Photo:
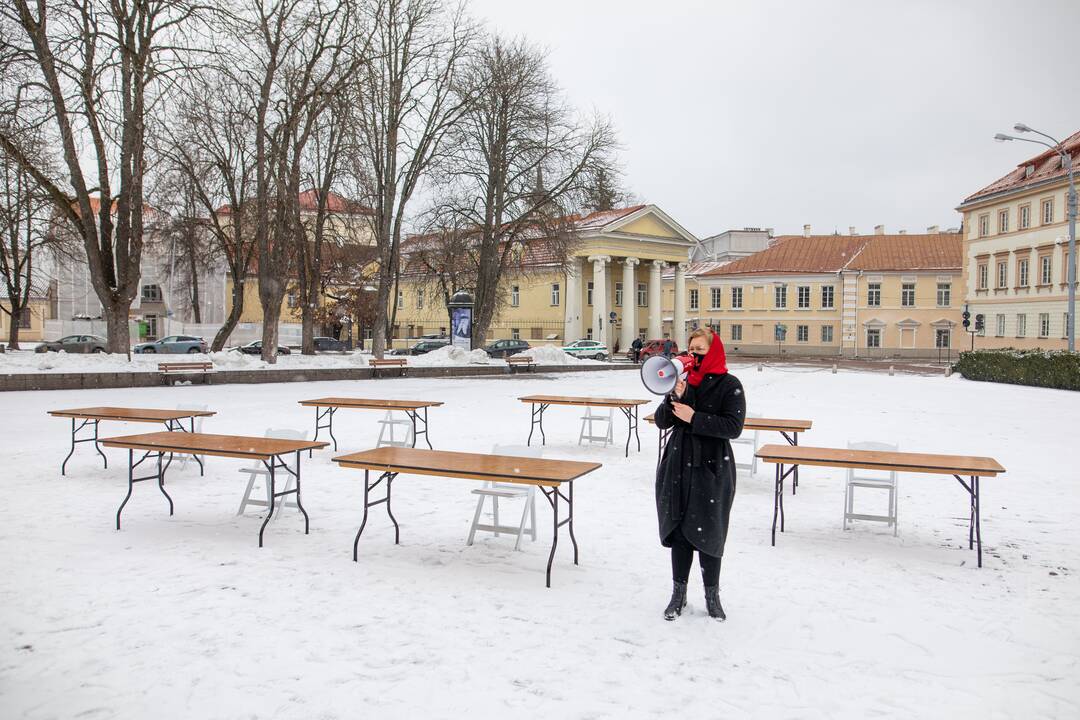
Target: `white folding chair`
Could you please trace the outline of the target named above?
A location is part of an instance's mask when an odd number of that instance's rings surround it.
[[[607,446],[613,444],[613,417],[614,408],[609,408],[607,414],[600,412],[594,412],[594,408],[587,406],[585,415],[581,416],[582,423],[579,435],[579,446],[587,441],[590,445],[597,443]],[[601,434],[597,434],[594,430],[594,423],[599,423],[601,427]]]
[[[756,474],[756,468],[758,460],[756,455],[756,451],[759,445],[759,431],[755,430],[748,432],[744,430],[740,437],[729,441],[733,445],[742,445],[749,446],[750,462],[739,463],[736,458],[736,469],[749,469],[751,477]],[[745,418],[758,418],[762,415],[755,413],[747,412]]]
[[[394,411],[388,410],[379,422],[381,426],[376,447],[390,446],[395,447],[411,447],[415,441],[413,435],[414,429],[412,421],[408,419],[394,418]],[[402,428],[404,432],[404,440],[395,440],[395,428]]]
[[[208,405],[178,404],[176,410],[183,410],[206,411],[210,408]],[[194,432],[198,433],[202,431],[203,424],[205,420],[205,416],[194,417]],[[191,460],[196,456],[184,454],[180,456],[179,465],[181,469]],[[202,463],[204,470],[207,457],[203,455],[198,456]]]
[[[535,506],[536,486],[507,483],[489,482],[484,483],[481,488],[472,490],[471,493],[479,496],[468,538],[467,545],[472,546],[476,531],[492,532],[497,538],[501,532],[516,536],[515,550],[520,550],[523,535],[528,534],[533,542],[537,537],[537,527]],[[518,527],[499,525],[499,498],[506,499],[524,498],[525,502]],[[542,457],[542,446],[495,445],[492,450],[492,454],[537,458]],[[492,524],[480,524],[486,498],[491,498],[493,520]]]
[[[259,461],[249,468],[242,468],[238,471],[249,475],[248,484],[236,515],[242,515],[248,506],[269,508],[271,504],[271,489],[269,481],[269,472],[263,463]],[[296,440],[306,440],[308,432],[289,429],[267,429],[264,436],[270,438]],[[275,473],[275,479],[285,475],[285,483],[280,492],[290,491],[295,485],[295,476],[290,472],[283,470]],[[257,478],[262,478],[265,488],[266,500],[253,498],[255,491],[255,483]],[[275,508],[299,508],[294,497],[287,496],[281,503],[274,503]],[[275,519],[280,514],[275,513]]]
[[[897,518],[898,501],[898,473],[894,471],[886,471],[858,470],[858,476],[855,469],[849,468],[846,473],[844,529],[847,529],[849,520],[862,520],[882,522],[892,525],[896,537],[898,528]],[[888,490],[889,496],[888,503],[889,509],[887,515],[873,515],[854,512],[854,491],[856,487]],[[899,445],[868,441],[847,443],[848,449],[880,451],[899,451]]]

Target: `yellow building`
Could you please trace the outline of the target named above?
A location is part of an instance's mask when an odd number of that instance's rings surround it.
[[[875,235],[809,235],[776,237],[769,249],[698,274],[696,293],[686,299],[699,325],[715,328],[731,354],[772,354],[865,357],[937,357],[954,346],[964,292],[961,258],[961,234],[932,232],[924,235],[886,235],[880,227]]]
[[[32,289],[28,307],[15,319],[9,315],[11,306],[7,297],[0,296],[0,344],[7,345],[10,335],[12,321],[19,323],[19,341],[36,343],[45,340],[45,321],[55,319],[55,290],[51,284],[47,290]]]
[[[526,263],[524,271],[506,275],[503,303],[488,335],[489,340],[518,337],[534,344],[571,342],[586,337],[605,341],[611,353],[616,344],[624,351],[635,337],[662,337],[661,276],[667,265],[675,265],[674,284],[683,286],[689,252],[698,242],[695,237],[655,205],[639,205],[595,213],[573,220],[574,243],[567,263],[545,262],[541,257]],[[416,271],[402,274],[394,334],[401,345],[404,339],[446,331],[449,325],[447,311],[434,278]],[[679,317],[686,316],[685,303],[677,303],[672,311]]]
[[[1055,151],[1048,150],[1021,163],[1008,174],[965,199],[957,209],[964,214],[964,260],[967,279],[967,299],[973,319],[978,315],[983,315],[983,328],[974,342],[976,347],[992,347],[1066,349],[1068,231],[1067,224],[1068,179],[1060,157]],[[1063,149],[1072,155],[1074,166],[1080,159],[1080,134],[1079,130],[1063,142]]]

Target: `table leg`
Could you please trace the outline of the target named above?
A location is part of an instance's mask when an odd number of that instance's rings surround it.
[[[794,446],[798,446],[798,431],[793,431],[790,437],[787,432],[781,431],[781,434],[790,445]],[[792,494],[795,495],[799,482],[798,466],[795,466],[795,471],[793,477]]]
[[[331,406],[327,407],[323,410],[320,406],[315,406],[316,415],[315,434],[313,439],[317,441],[321,429],[327,429],[332,440],[334,451],[338,451],[338,446],[336,438],[333,433],[333,419],[337,408]],[[321,424],[321,420],[327,418],[327,424]],[[309,457],[311,457],[311,451],[309,451]]]
[[[169,502],[169,513],[171,517],[174,513],[173,501],[164,488],[164,473],[166,468],[162,467],[164,453],[160,451],[156,453],[157,473],[140,477],[135,477],[134,470],[153,453],[147,452],[138,462],[134,461],[133,449],[129,449],[128,491],[117,511],[116,518],[116,529],[120,531],[122,511],[132,495],[134,483],[150,480],[157,480],[160,491]]]
[[[103,458],[105,470],[108,467],[107,458],[102,451],[98,442],[99,438],[98,432],[99,426],[99,419],[84,419],[80,424],[76,425],[76,418],[72,418],[71,441],[71,447],[69,453],[61,464],[62,475],[66,475],[66,464],[73,454],[78,443],[89,442],[93,442],[97,453]],[[78,432],[87,426],[93,424],[93,436],[81,439],[77,438]]]
[[[958,474],[953,476],[969,494],[969,550],[977,547],[978,567],[982,568],[981,518],[980,495],[980,478],[976,476],[970,476],[970,484],[965,482]]]
[[[390,504],[392,484],[398,473],[389,471],[382,473],[374,483],[370,483],[370,470],[364,469],[364,504],[362,521],[354,540],[353,555],[354,562],[358,560],[358,544],[367,523],[370,508],[379,504],[386,504],[388,514],[395,528],[395,544],[399,544],[400,532],[399,526],[391,511]],[[370,500],[370,494],[384,479],[386,480],[386,496],[377,500]]]
[[[772,528],[772,545],[775,546],[777,520],[779,517],[780,531],[782,534],[785,530],[785,526],[783,490],[783,482],[789,475],[793,475],[798,466],[796,465],[789,467],[787,471],[783,470],[784,465],[778,462],[776,470],[776,477],[774,489],[774,512]]]
[[[578,547],[573,529],[573,482],[570,480],[568,492],[565,496],[561,491],[561,486],[554,486],[549,489],[542,485],[538,487],[553,508],[553,538],[546,569],[546,587],[551,587],[551,571],[558,543],[559,529],[565,525],[569,526],[570,538],[574,548],[574,561],[575,565],[579,564]],[[560,500],[567,502],[568,514],[566,519],[559,521],[559,508]]]
[[[529,437],[527,441],[527,445],[531,445],[531,438],[536,427],[539,426],[542,440],[542,445],[546,445],[546,438],[543,427],[543,414],[549,404],[541,403],[531,403],[531,421]]]
[[[297,450],[295,456],[295,476],[296,486],[295,493],[297,506],[304,516],[305,522],[305,535],[309,534],[309,517],[301,501],[301,479],[300,475],[301,451]]]
[[[276,479],[275,475],[276,457],[271,457],[270,463],[263,462],[268,471],[268,481],[270,486],[269,503],[267,514],[260,528],[259,535],[259,548],[263,547],[263,537],[264,531],[272,516],[275,508],[275,500],[277,496],[276,489]]]

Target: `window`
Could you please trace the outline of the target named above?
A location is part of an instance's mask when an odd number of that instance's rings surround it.
[[[821,291],[821,307],[824,309],[830,309],[834,308],[834,286],[822,286]]]
[[[730,329],[731,331],[731,341],[742,341],[742,328],[741,324],[732,324]]]
[[[543,338],[543,327],[530,327],[530,339],[535,340],[539,340]]]
[[[808,286],[798,286],[797,291],[797,307],[801,309],[806,309],[810,308],[810,292],[811,288]]]
[[[1044,285],[1048,285],[1051,283],[1052,269],[1052,259],[1050,255],[1045,255],[1040,258],[1040,284]]]
[[[1019,207],[1018,214],[1018,229],[1028,229],[1030,226],[1030,214],[1031,208],[1030,204],[1026,204]]]
[[[590,306],[594,304],[593,299],[594,284],[591,280],[587,284],[587,300],[586,304]]]
[[[160,287],[155,284],[142,285],[142,301],[147,302],[162,302],[162,297]]]
[[[868,283],[867,305],[871,307],[879,307],[881,303],[881,283]]]
[[[416,305],[417,309],[422,309],[424,305],[424,289],[417,289],[417,301]]]
[[[1045,338],[1049,337],[1050,331],[1050,317],[1049,313],[1039,313],[1039,338]]]
[[[1069,312],[1063,313],[1062,337],[1066,338],[1068,334],[1069,316]]]
[[[511,288],[511,307],[520,307],[520,285],[513,285]]]
[[[647,298],[647,283],[639,282],[637,285],[637,307],[647,307],[648,303]]]
[[[1029,261],[1026,259],[1022,259],[1018,261],[1018,287],[1028,287],[1029,275]]]
[[[985,237],[989,235],[989,214],[979,215],[978,224],[978,237]]]
[[[397,295],[397,305],[400,309],[404,307],[404,295],[403,290],[399,289]],[[290,307],[295,307],[295,295],[290,293]]]
[[[615,282],[615,306],[621,307],[623,303],[623,286],[622,282]]]
[[[809,334],[809,325],[797,325],[796,329],[797,331],[797,336],[796,338],[797,342],[808,342]]]
[[[560,283],[555,283],[551,285],[550,294],[550,306],[556,306],[560,305]]]
[[[1000,313],[996,315],[996,333],[995,333],[997,337],[1003,337],[1005,333],[1005,314],[1000,314]]]
[[[988,286],[988,266],[985,262],[978,265],[978,282],[977,289],[986,290]]]
[[[586,337],[587,339],[591,339],[593,334],[593,329],[591,325],[586,329]]]
[[[951,304],[951,283],[943,283],[939,282],[937,285],[937,307],[949,307]]]
[[[880,329],[872,328],[866,330],[866,344],[868,348],[881,348],[881,333]]]
[[[915,283],[903,283],[901,291],[901,305],[904,307],[915,307]]]
[[[298,304],[297,296],[295,292],[289,292],[287,295],[287,308],[296,308]],[[399,290],[398,300],[399,298],[399,307],[401,304],[401,294]]]
[[[689,292],[689,310],[699,310],[699,291],[696,289],[691,289]]]
[[[997,288],[1002,289],[1007,287],[1007,261],[999,261],[997,264]]]
[[[520,328],[511,328],[511,339],[516,340],[520,339]]]
[[[1051,224],[1054,220],[1054,198],[1048,198],[1041,201],[1041,210],[1042,224]]]
[[[780,309],[786,308],[786,285],[777,285],[774,289],[774,302],[775,308]]]
[[[935,335],[935,347],[940,349],[949,348],[951,345],[951,330],[946,328],[937,328]]]
[[[731,309],[741,309],[743,306],[743,288],[739,287],[731,287]]]
[[[833,342],[833,325],[823,325],[821,328],[821,342],[828,344]]]
[[[1016,338],[1022,338],[1026,336],[1026,314],[1018,314],[1016,320]]]
[[[999,211],[998,216],[998,233],[1007,233],[1009,230],[1009,209],[1004,209]]]
[[[711,304],[711,309],[720,309],[721,303],[722,289],[714,287],[715,288],[711,288],[710,298]]]
[[[19,314],[18,325],[19,329],[30,329],[32,321],[30,307],[23,307]]]

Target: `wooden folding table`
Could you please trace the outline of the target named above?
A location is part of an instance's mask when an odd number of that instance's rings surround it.
[[[99,444],[98,424],[103,420],[124,422],[163,423],[168,431],[194,432],[194,421],[196,417],[207,417],[215,415],[214,411],[200,410],[178,410],[116,407],[91,407],[85,408],[49,411],[48,414],[55,417],[71,418],[71,449],[62,464],[62,475],[66,475],[66,463],[73,454],[78,443],[93,442],[96,450],[103,460],[107,470],[107,458],[101,450]],[[93,426],[93,435],[89,437],[77,438],[78,432],[88,426]],[[200,467],[200,475],[203,471],[203,462],[197,455],[195,459]],[[189,428],[184,428],[183,420],[190,420]],[[81,425],[76,423],[81,420]]]
[[[531,395],[517,398],[522,402],[531,404],[531,424],[527,445],[530,445],[534,430],[539,427],[543,444],[547,444],[543,426],[543,416],[549,405],[560,405],[586,407],[616,408],[624,414],[628,421],[628,435],[624,454],[628,456],[631,437],[637,437],[637,448],[640,452],[640,438],[638,434],[638,408],[642,405],[648,404],[648,400],[546,395]]]
[[[769,444],[761,447],[757,452],[757,457],[765,462],[776,464],[774,495],[774,513],[772,527],[772,545],[776,543],[776,529],[778,516],[780,521],[780,531],[784,533],[783,481],[800,465],[879,470],[946,475],[952,475],[969,494],[969,549],[978,546],[978,567],[982,567],[980,477],[993,477],[1006,471],[996,460],[987,457],[862,450]],[[961,476],[968,476],[968,482]]]
[[[358,543],[367,523],[369,508],[385,503],[388,515],[395,528],[395,545],[399,542],[400,528],[391,510],[391,485],[399,474],[447,477],[537,486],[553,508],[553,538],[546,571],[546,586],[550,587],[552,562],[555,555],[560,527],[568,526],[570,539],[574,548],[574,563],[578,565],[578,549],[573,526],[574,515],[573,488],[575,480],[602,467],[600,463],[428,450],[409,448],[384,447],[334,458],[342,467],[364,470],[364,500],[363,519],[354,541],[354,561],[358,560]],[[370,494],[385,479],[385,496],[375,500],[370,500]],[[560,520],[560,500],[567,505],[567,519]],[[370,471],[381,473],[374,482],[370,482]]]
[[[419,434],[425,435],[425,442],[432,448],[429,437],[428,408],[442,406],[444,402],[436,401],[402,400],[335,397],[329,397],[318,399],[299,401],[300,405],[315,408],[315,438],[317,441],[320,429],[327,429],[333,442],[333,447],[336,452],[338,447],[333,431],[333,418],[337,410],[342,408],[393,411],[404,411],[411,420],[413,429],[413,448]],[[418,428],[418,422],[422,424],[423,429]],[[421,409],[424,417],[420,419]],[[322,424],[323,419],[327,420],[326,424]]]
[[[327,447],[330,443],[313,441],[195,433],[158,432],[153,433],[102,439],[101,445],[129,449],[128,491],[116,514],[116,529],[120,529],[121,513],[130,498],[135,483],[157,479],[159,489],[169,502],[169,514],[173,516],[173,501],[165,490],[164,482],[167,465],[163,466],[162,461],[165,454],[207,455],[243,459],[260,460],[267,469],[270,489],[270,503],[267,514],[259,531],[259,546],[263,547],[263,532],[274,511],[276,498],[295,493],[297,506],[305,518],[305,535],[309,527],[308,515],[301,502],[300,487],[301,452]],[[283,469],[295,478],[295,489],[276,492],[276,473],[277,469]],[[156,473],[135,478],[135,468],[152,456],[156,456]],[[289,467],[282,458],[295,452],[295,470]],[[136,462],[133,454],[138,450],[145,454]]]

